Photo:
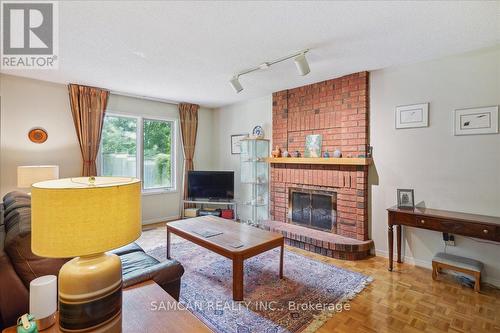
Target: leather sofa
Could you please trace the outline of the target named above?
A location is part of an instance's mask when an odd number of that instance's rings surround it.
[[[10,326],[15,324],[17,317],[29,311],[29,283],[35,278],[45,275],[57,275],[61,266],[70,259],[56,259],[39,257],[32,253],[31,248],[31,197],[25,193],[16,191],[5,195],[3,199],[3,223],[0,227],[0,238],[3,234],[3,250],[0,250],[0,329]],[[124,247],[111,251],[119,256],[122,262],[123,286],[127,287],[148,280],[153,280],[178,301],[180,289],[180,281],[184,271],[182,265],[175,260],[159,261],[145,253],[139,245],[133,243]]]

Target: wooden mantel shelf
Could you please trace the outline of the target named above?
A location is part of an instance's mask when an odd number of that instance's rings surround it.
[[[266,161],[273,164],[306,164],[329,165],[359,165],[364,166],[369,165],[373,162],[371,158],[314,158],[292,157],[280,157],[276,158],[274,157],[270,157],[266,159]]]

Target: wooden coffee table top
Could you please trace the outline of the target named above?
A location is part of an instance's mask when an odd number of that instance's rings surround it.
[[[167,230],[182,237],[222,255],[231,258],[235,255],[246,257],[252,256],[261,249],[268,248],[270,244],[280,244],[283,240],[283,235],[267,231],[233,221],[212,216],[203,216],[201,217],[191,218],[167,223]],[[198,233],[206,230],[217,232],[222,232],[222,234],[210,237],[204,237]],[[235,247],[231,245],[242,243],[242,247]]]
[[[189,332],[198,333],[207,333],[213,332],[190,312],[184,308],[176,309],[168,308],[169,304],[179,304],[156,283],[150,280],[124,289],[123,294],[122,317],[122,328],[124,333],[145,333],[158,332],[181,333]],[[62,333],[57,322],[53,326],[40,332],[47,333]],[[16,326],[4,329],[3,333],[16,333]]]

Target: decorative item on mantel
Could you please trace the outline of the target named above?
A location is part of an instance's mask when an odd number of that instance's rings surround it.
[[[301,153],[297,150],[291,153],[291,157],[295,157],[296,158],[301,157]]]
[[[264,131],[262,127],[263,126],[258,125],[254,127],[252,131],[252,138],[257,139],[263,139],[265,135]]]
[[[327,149],[324,153],[323,151],[323,158],[329,158],[330,156],[330,154]]]
[[[290,152],[289,154],[288,150],[284,150],[282,153],[282,157],[288,158],[289,156],[290,158]]]
[[[313,135],[307,135],[306,138],[306,144],[304,153],[304,157],[309,158],[317,158],[321,157],[322,139],[322,135],[315,134]]]
[[[333,153],[333,157],[335,158],[339,158],[342,157],[342,153],[339,149],[335,149]]]
[[[372,158],[373,154],[373,146],[368,145],[367,150],[367,156],[368,158]]]
[[[281,148],[280,150],[279,146],[276,146],[275,150],[272,151],[272,157],[278,158],[276,157],[281,157],[282,153],[281,155]]]

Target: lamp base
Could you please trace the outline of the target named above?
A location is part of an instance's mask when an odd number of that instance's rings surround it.
[[[59,300],[59,322],[61,330],[67,332],[85,332],[91,330],[95,332],[117,333],[121,332],[122,280],[121,261],[117,255],[106,253],[102,253],[94,255],[85,256],[74,258],[63,265],[59,273],[59,284],[58,288]]]
[[[46,329],[50,327],[55,324],[56,319],[56,315],[55,313],[47,317],[39,319],[35,319],[37,326],[38,331],[41,331]]]

